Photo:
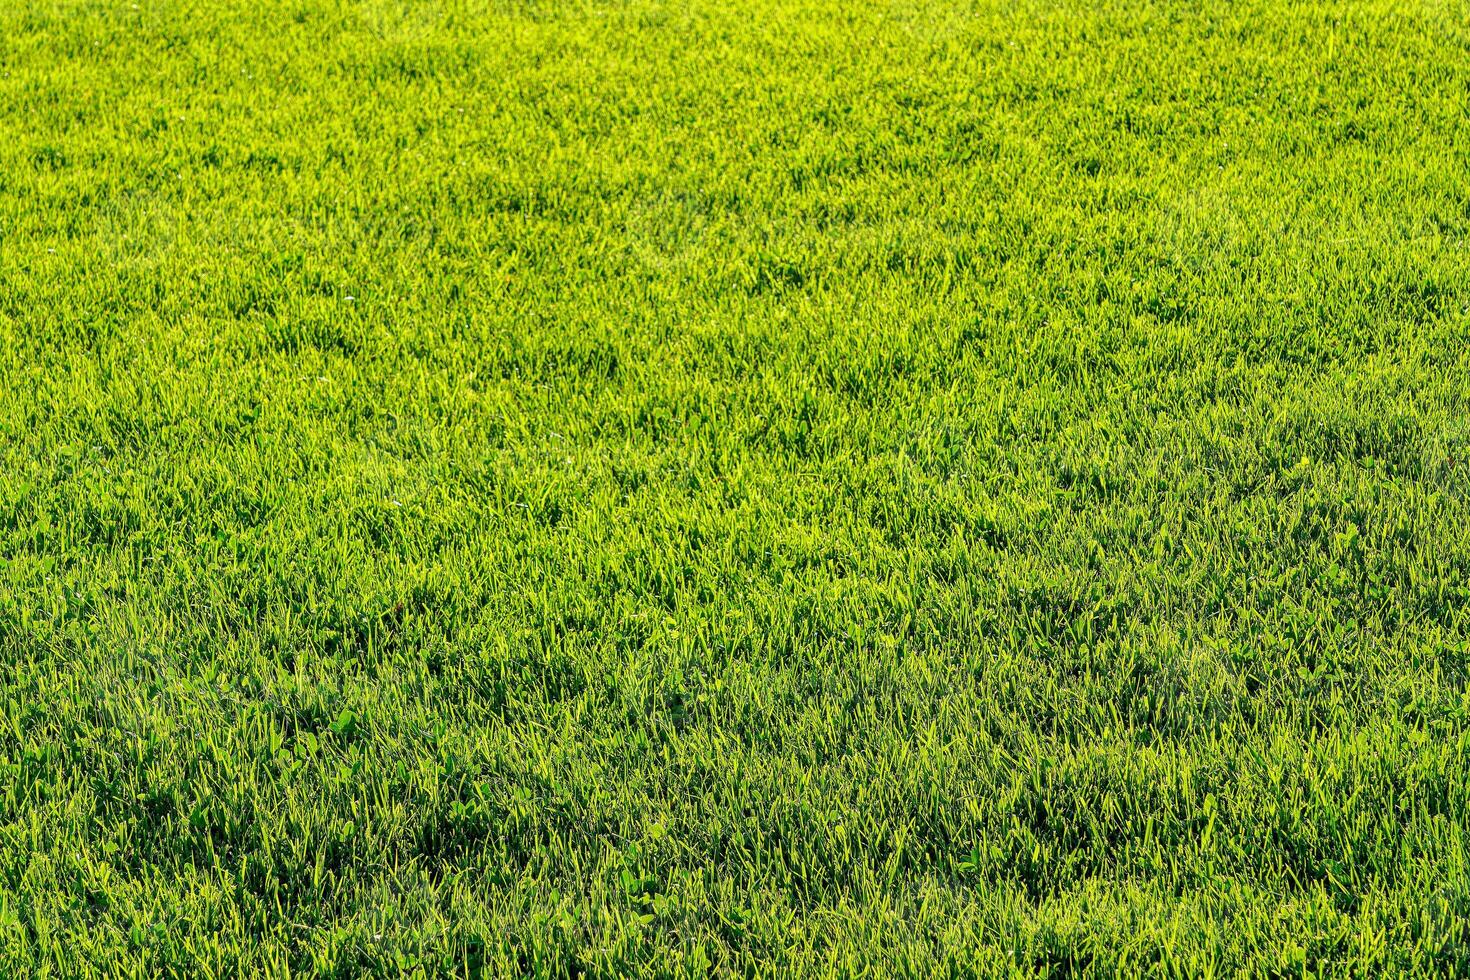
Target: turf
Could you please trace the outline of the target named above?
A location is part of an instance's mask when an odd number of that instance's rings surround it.
[[[1470,12],[1461,2],[1136,3],[780,0],[595,3],[345,0],[13,0],[0,6],[0,968],[3,976],[695,976],[1460,975],[1470,970]]]

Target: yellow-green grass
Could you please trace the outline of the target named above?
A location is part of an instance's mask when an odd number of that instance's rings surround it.
[[[1464,976],[1470,969],[1470,248],[1470,10],[1464,3],[1103,3],[786,0],[591,3],[389,0],[7,0],[0,21],[0,976]]]

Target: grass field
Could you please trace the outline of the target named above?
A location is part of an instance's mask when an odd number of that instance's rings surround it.
[[[0,976],[1467,976],[1470,955],[1470,5],[1453,2],[1263,3],[791,0],[583,3],[446,0],[5,0],[0,23]]]

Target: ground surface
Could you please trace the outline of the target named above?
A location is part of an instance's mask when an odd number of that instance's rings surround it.
[[[801,974],[1466,973],[1470,968],[1470,114],[1470,12],[1462,3],[1242,4],[864,3],[112,2],[0,4],[0,975]]]

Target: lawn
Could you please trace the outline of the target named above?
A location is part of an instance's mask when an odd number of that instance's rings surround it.
[[[1330,3],[717,0],[4,0],[0,8],[0,975],[10,977],[1467,976],[1470,964],[1470,8],[1457,0]]]

